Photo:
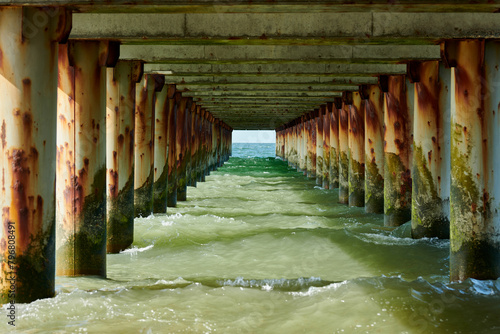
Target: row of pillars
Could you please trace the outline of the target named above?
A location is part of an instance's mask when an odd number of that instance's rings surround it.
[[[119,45],[115,42],[87,40],[66,40],[71,24],[71,12],[56,8],[0,8],[0,62],[1,190],[2,224],[0,235],[0,303],[15,301],[19,303],[54,296],[55,275],[69,276],[92,275],[106,276],[106,254],[119,252],[133,244],[134,217],[167,212],[167,207],[186,200],[187,186],[195,186],[231,156],[231,128],[175,89],[175,85],[165,85],[164,75],[144,74],[142,61],[119,61]]]
[[[367,213],[384,213],[384,226],[398,226],[411,220],[412,238],[435,237],[450,240],[450,280],[457,281],[468,278],[485,279],[497,279],[500,275],[500,143],[500,42],[480,40],[446,41],[442,46],[442,61],[409,62],[407,75],[379,76],[379,85],[361,86],[358,92],[345,92],[343,96],[277,129],[276,140],[276,154],[327,189],[339,188],[339,203],[365,208]]]

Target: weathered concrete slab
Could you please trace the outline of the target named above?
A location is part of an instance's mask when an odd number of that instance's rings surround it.
[[[360,64],[356,63],[352,64],[311,64],[300,62],[295,63],[277,64],[144,64],[144,70],[146,73],[153,72],[166,71],[177,76],[186,76],[193,75],[197,76],[230,75],[237,76],[254,75],[305,75],[340,76],[369,76],[406,74],[406,64]]]
[[[413,60],[433,60],[440,59],[440,45],[121,45],[120,54],[121,59],[140,59],[150,63],[250,63],[254,62],[265,63],[280,63],[288,61],[316,62],[320,63],[331,62],[347,63],[356,62],[397,62]]]
[[[303,45],[308,40],[313,44],[323,44],[327,41],[361,43],[366,42],[388,42],[387,38],[433,43],[444,38],[500,38],[500,21],[495,13],[470,13],[464,12],[442,13],[360,12],[348,12],[256,13],[188,13],[184,14],[172,13],[117,13],[111,14],[77,13],[73,15],[73,29],[70,37],[87,39],[98,38],[143,43],[149,41],[171,41],[186,40],[196,44],[218,44],[222,41],[232,44],[276,44],[277,40],[285,40],[287,44],[296,44],[298,38]]]
[[[306,91],[295,91],[291,90],[287,91],[281,91],[271,92],[263,90],[257,91],[246,91],[228,91],[222,92],[218,91],[212,92],[207,91],[197,92],[183,92],[182,95],[186,97],[198,97],[202,98],[213,97],[244,97],[253,98],[257,97],[274,98],[280,98],[299,97],[310,98],[314,97],[329,98],[341,97],[343,95],[339,92],[328,92]]]

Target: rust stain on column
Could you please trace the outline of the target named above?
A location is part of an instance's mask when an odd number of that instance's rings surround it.
[[[349,110],[349,164],[349,205],[352,206],[363,207],[365,200],[365,166],[364,131],[364,101],[361,97],[359,92],[353,92],[353,102]]]
[[[384,137],[384,95],[379,86],[375,85],[361,87],[365,104],[365,209],[367,213],[384,213],[384,208]]]
[[[445,153],[444,118],[445,108],[440,103],[442,94],[449,94],[449,88],[443,85],[439,73],[439,61],[429,61],[421,63],[412,63],[415,72],[415,106],[414,129],[414,154],[412,176],[412,238],[432,237],[449,238],[449,221],[447,213],[449,202],[442,199],[441,192],[441,178],[446,175],[441,175],[443,159]]]
[[[407,89],[405,76],[388,76],[387,83],[388,90],[385,94],[384,115],[385,132],[384,139],[384,214],[385,212],[384,223],[387,226],[398,226],[411,220],[411,200],[412,184],[410,167],[411,125],[410,112],[407,101]]]
[[[191,109],[191,116],[190,114],[191,120],[190,143],[190,149],[191,153],[190,162],[190,185],[195,188],[197,184],[197,148],[196,135],[197,131],[196,124],[196,113],[200,107],[193,103],[193,107]]]
[[[339,188],[339,125],[339,111],[342,107],[342,103],[339,97],[335,103],[328,103],[331,107],[330,120],[330,160],[329,183],[329,188],[334,189]]]
[[[168,136],[167,132],[168,128],[168,104],[169,92],[172,96],[175,92],[169,91],[168,86],[164,85],[164,76],[156,76],[155,79],[157,82],[157,91],[155,99],[155,104],[154,147],[154,173],[153,196],[153,213],[165,213],[167,210],[167,200],[168,158]]]
[[[331,103],[326,105],[322,106],[324,108],[323,123],[323,169],[322,167],[323,173],[322,187],[329,190],[330,182],[329,183],[330,176],[330,123]]]
[[[154,121],[155,87],[156,89],[155,75],[146,74],[136,86],[136,115],[135,120],[136,124],[135,129],[135,189],[134,194],[135,216],[148,217],[153,211],[153,193],[154,171]]]
[[[57,274],[67,276],[92,275],[106,276],[106,122],[106,71],[103,67],[107,65],[111,47],[108,43],[96,41],[69,41],[68,46],[69,63],[63,61],[65,55],[60,55],[59,106],[61,115],[58,130],[61,134],[65,131],[71,131],[58,143],[58,147],[69,145],[65,138],[74,138],[74,148],[72,160],[68,156],[63,157],[70,168],[74,170],[74,174],[67,174],[57,179],[58,201],[64,201],[64,205],[71,209],[64,215],[57,217]],[[74,129],[69,128],[61,121],[63,116],[68,120],[73,116]],[[74,103],[66,103],[72,96],[74,93]],[[72,71],[66,67],[71,65]]]
[[[455,41],[456,54],[448,55],[455,70],[452,70],[453,99],[454,105],[451,110],[451,162],[450,233],[450,281],[464,280],[468,278],[483,279],[495,279],[500,276],[500,223],[498,214],[499,202],[498,181],[495,177],[499,170],[498,139],[498,114],[500,107],[500,94],[498,86],[500,45],[496,42],[486,42],[478,40]]]
[[[349,153],[348,136],[349,112],[350,106],[349,102],[352,103],[352,100],[346,103],[345,100],[342,104],[342,107],[339,112],[339,203],[348,204],[349,200]]]
[[[322,185],[323,181],[323,135],[324,107],[319,108],[321,109],[316,110],[315,120],[316,124],[315,131],[316,129],[316,184]]]
[[[177,94],[175,85],[168,85],[168,122],[167,126],[168,146],[168,161],[167,159],[168,167],[167,194],[167,207],[175,207],[177,203],[177,170],[176,139],[176,123],[177,115],[176,102]]]
[[[106,136],[107,194],[107,253],[116,253],[130,246],[133,242],[134,222],[134,139],[136,84],[142,76],[142,63],[138,61],[119,61],[114,68],[107,68],[107,95]]]
[[[66,37],[70,31],[65,31],[66,23],[71,22],[71,14],[60,8],[24,8],[0,7],[0,147],[1,151],[0,164],[2,171],[2,184],[0,194],[0,204],[2,212],[2,228],[0,228],[0,261],[1,265],[0,282],[0,304],[6,304],[13,300],[17,303],[28,303],[38,299],[54,296],[55,272],[55,209],[56,146],[57,88],[57,42]],[[24,29],[23,22],[32,22],[36,16],[48,17],[46,22],[40,24],[38,33],[34,36]],[[9,297],[12,283],[15,287],[15,297]]]
[[[186,201],[187,193],[186,171],[187,165],[187,117],[187,106],[189,99],[181,97],[180,93],[176,93],[177,116],[176,123],[176,144],[177,166],[177,201]]]

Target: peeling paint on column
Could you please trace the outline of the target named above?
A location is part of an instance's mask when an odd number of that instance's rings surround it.
[[[320,108],[320,109],[316,111],[315,118],[316,128],[315,126],[316,132],[316,184],[322,185],[323,181],[323,169],[322,171],[323,165],[323,120],[324,108]]]
[[[441,187],[441,180],[449,175],[442,174],[444,161],[443,156],[449,152],[445,146],[445,140],[446,126],[450,125],[445,123],[446,115],[450,108],[449,104],[443,106],[442,101],[447,101],[441,95],[449,96],[449,87],[446,83],[446,78],[440,78],[440,66],[438,61],[430,61],[421,63],[412,63],[416,73],[415,94],[414,141],[414,154],[412,176],[412,238],[430,237],[449,238],[449,219],[448,215],[449,199],[444,197]]]
[[[384,106],[384,95],[380,88],[376,85],[372,85],[363,87],[365,102],[365,209],[367,213],[384,213],[384,147],[383,143],[384,137],[384,114],[383,110]]]
[[[177,115],[176,103],[175,103],[177,94],[181,93],[175,93],[176,88],[175,85],[168,85],[168,92],[174,92],[173,94],[168,96],[168,122],[167,126],[168,128],[167,132],[168,138],[168,169],[167,192],[167,207],[175,207],[177,203],[177,167],[176,144],[176,113]]]
[[[188,101],[188,98],[183,98],[178,92],[176,95],[177,112],[176,125],[176,139],[177,173],[177,201],[186,201],[187,194],[186,171],[186,167],[187,161],[186,157],[187,153],[187,114],[186,110]]]
[[[456,54],[450,57],[453,63],[452,76],[452,90],[453,95],[451,113],[451,153],[450,242],[450,281],[460,281],[468,278],[483,279],[495,279],[500,276],[500,225],[498,213],[498,182],[494,175],[499,170],[498,137],[500,93],[497,85],[500,75],[498,71],[499,63],[500,47],[497,42],[487,42],[476,40],[456,41]]]
[[[168,128],[168,98],[174,95],[176,91],[169,90],[168,86],[164,85],[164,76],[157,76],[156,79],[158,82],[159,90],[156,94],[155,103],[154,144],[154,173],[153,196],[153,213],[165,213],[167,210],[167,197],[168,191],[167,187],[168,175],[168,136],[167,132]]]
[[[72,156],[59,156],[59,163],[64,158],[70,171],[57,179],[58,201],[64,201],[64,206],[68,209],[65,215],[57,217],[57,274],[64,276],[95,275],[106,276],[106,135],[106,71],[104,67],[111,61],[109,57],[113,55],[112,48],[119,47],[106,42],[92,41],[69,41],[67,47],[69,62],[65,62],[66,49],[61,47],[59,58],[59,75],[58,107],[60,115],[58,125],[58,132],[62,134],[69,130],[68,138],[75,138],[73,143],[66,142],[64,137],[58,137],[58,147],[74,144]],[[67,128],[61,118],[65,118],[68,123],[74,122],[74,129]],[[67,100],[72,99],[74,94],[74,103],[66,104]]]
[[[340,97],[336,102],[331,104],[330,123],[330,155],[329,188],[334,189],[339,188],[339,123],[339,111],[342,107],[342,103]]]
[[[384,222],[385,226],[398,226],[411,220],[411,190],[412,184],[410,166],[410,159],[411,131],[409,127],[411,124],[407,100],[406,81],[405,76],[389,76],[387,83],[388,90],[385,94],[384,111],[384,123],[385,127],[384,142]]]
[[[317,148],[317,125],[318,110],[314,110],[311,114],[310,125],[311,150],[311,178],[316,178],[317,176],[316,164],[317,158],[316,150]]]
[[[21,8],[1,7],[0,12],[0,102],[0,120],[2,184],[0,195],[0,204],[2,211],[2,228],[0,228],[0,303],[5,304],[13,300],[9,296],[11,283],[10,279],[14,278],[16,303],[28,303],[38,299],[54,296],[55,274],[55,192],[56,162],[57,70],[57,42],[66,38],[70,31],[65,29],[68,22],[71,26],[71,13],[59,8]],[[23,31],[23,22],[31,22],[35,16],[43,16],[47,19],[35,38],[31,38],[28,31]],[[12,256],[11,250],[15,250],[14,260]],[[15,278],[9,273],[15,272]],[[15,263],[9,265],[9,260]]]
[[[348,204],[349,200],[349,155],[348,134],[349,112],[350,106],[343,101],[342,106],[339,112],[339,203]]]
[[[365,202],[365,167],[364,160],[365,156],[364,143],[364,100],[361,99],[359,92],[353,92],[353,102],[349,110],[349,138],[348,136],[349,148],[349,206],[363,207]]]
[[[107,99],[106,132],[107,198],[107,253],[116,253],[130,246],[133,242],[134,224],[134,139],[135,113],[136,84],[142,76],[142,63],[138,61],[119,61],[115,67],[107,69]]]
[[[324,108],[323,119],[323,165],[322,169],[323,173],[323,178],[322,187],[329,190],[330,182],[329,183],[330,178],[330,123],[331,103],[326,105],[322,106]]]

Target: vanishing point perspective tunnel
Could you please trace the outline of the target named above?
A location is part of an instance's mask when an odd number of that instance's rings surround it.
[[[363,207],[367,214],[383,214],[383,228],[392,229],[411,221],[411,238],[449,239],[448,275],[452,283],[468,279],[495,280],[500,276],[500,15],[500,1],[437,1],[377,0],[341,1],[91,0],[0,0],[0,61],[1,191],[2,227],[0,231],[1,303],[27,303],[54,296],[56,276],[106,276],[106,255],[124,251],[134,243],[134,218],[165,213],[190,197],[190,189],[227,161],[232,153],[232,130],[276,130],[275,155],[328,191],[338,193],[338,202],[350,207]]]

